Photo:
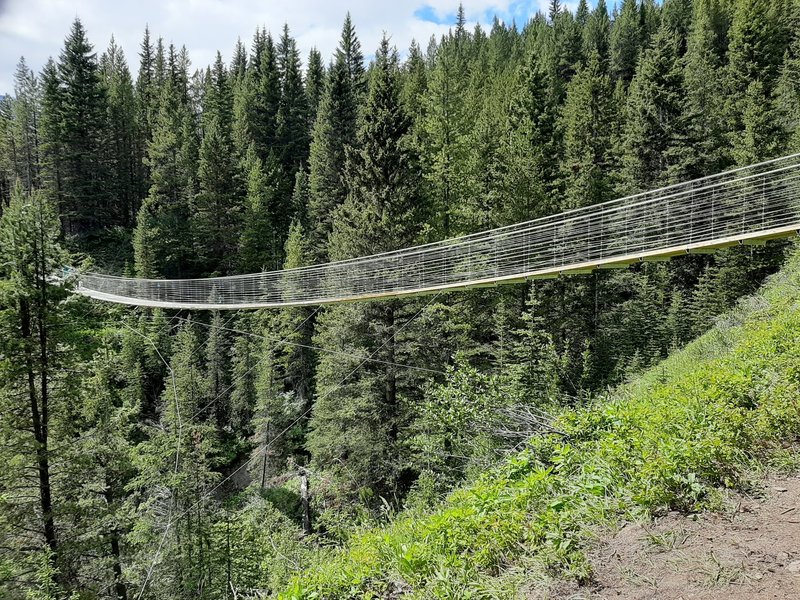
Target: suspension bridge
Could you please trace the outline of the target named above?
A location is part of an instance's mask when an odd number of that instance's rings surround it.
[[[759,244],[800,233],[800,153],[513,225],[400,250],[300,268],[224,277],[176,280],[127,278],[97,273],[78,273],[76,292],[103,301],[142,306],[181,309],[234,309],[290,307],[418,295],[499,285],[590,272],[596,269],[623,268],[637,262],[666,260],[682,254],[704,253],[739,244]]]

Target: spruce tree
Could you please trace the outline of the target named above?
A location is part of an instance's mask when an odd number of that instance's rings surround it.
[[[159,275],[178,277],[193,273],[191,261],[193,254],[191,235],[189,227],[190,205],[194,195],[192,183],[196,161],[195,149],[196,145],[194,117],[181,99],[181,95],[171,79],[165,83],[161,94],[160,105],[152,140],[147,149],[147,164],[150,168],[152,184],[137,216],[137,225],[134,234],[134,253],[137,276],[152,277]]]
[[[592,56],[592,52],[596,52],[603,66],[607,68],[610,60],[610,48],[611,24],[605,0],[599,0],[588,18],[585,26],[583,29],[583,54],[587,59]]]
[[[681,118],[685,139],[678,139],[674,150],[673,179],[687,180],[723,170],[730,162],[726,131],[725,114],[720,108],[725,102],[724,86],[707,83],[718,77],[724,60],[725,28],[725,9],[715,0],[704,0],[696,4],[684,62],[684,85],[686,101]]]
[[[355,146],[359,94],[364,82],[364,71],[360,49],[360,43],[357,39],[348,14],[344,26],[335,61],[327,76],[325,92],[319,106],[317,117],[312,134],[309,159],[309,201],[308,210],[309,236],[315,262],[324,261],[328,254],[328,237],[330,233],[333,211],[345,200],[346,188],[343,176],[347,146]]]
[[[563,122],[565,155],[562,167],[565,186],[565,194],[562,209],[576,208],[599,203],[611,199],[612,186],[609,175],[612,167],[612,138],[614,111],[610,76],[603,73],[599,54],[594,50],[587,66],[577,74],[569,85],[562,118]]]
[[[3,529],[13,524],[9,537],[4,534],[4,552],[12,553],[14,574],[21,578],[20,588],[31,593],[38,588],[53,596],[69,595],[70,577],[68,558],[64,552],[64,522],[57,522],[59,510],[67,505],[54,466],[62,457],[71,432],[72,394],[75,390],[63,382],[62,369],[73,369],[76,351],[64,323],[69,319],[64,303],[69,288],[53,281],[51,276],[70,260],[58,242],[60,230],[56,208],[39,190],[27,193],[17,184],[0,220],[0,274],[4,283],[0,288],[0,352],[4,358],[4,367],[0,372],[0,411],[4,416],[0,425],[0,451],[4,464],[12,464],[31,473],[31,477],[5,477],[0,480],[0,495],[4,512]],[[42,565],[46,565],[44,579],[32,582]]]
[[[255,150],[251,149],[248,160],[250,166],[247,179],[247,192],[244,207],[241,236],[239,240],[238,259],[238,270],[244,274],[266,270],[279,270],[282,251],[281,245],[283,237],[281,223],[287,218],[283,204],[278,201],[281,191],[282,175],[276,160],[271,155],[266,165],[256,156]]]
[[[155,80],[155,50],[151,41],[149,27],[146,26],[139,54],[140,64],[135,87],[136,117],[137,134],[136,139],[136,157],[139,170],[139,187],[136,191],[138,199],[144,198],[151,184],[149,170],[145,161],[146,149],[149,142],[152,137],[156,118],[158,113],[158,104],[160,93]]]
[[[464,171],[469,125],[466,109],[466,80],[467,64],[453,36],[445,39],[437,50],[435,62],[429,74],[424,104],[424,115],[421,127],[421,136],[425,151],[423,156],[425,176],[435,216],[432,226],[437,237],[450,237],[460,232],[454,213],[464,200],[466,195]]]
[[[40,124],[41,101],[38,81],[32,71],[27,67],[24,58],[20,58],[14,77],[14,99],[12,104],[11,125],[12,169],[14,176],[22,182],[27,191],[40,186],[39,130]]]
[[[350,475],[356,483],[384,494],[399,491],[402,477],[402,443],[411,417],[406,411],[403,399],[406,391],[394,365],[402,351],[395,336],[403,306],[397,301],[370,305],[347,305],[329,310],[320,318],[317,336],[321,346],[346,344],[346,350],[357,358],[325,356],[320,358],[318,392],[310,427],[308,446],[316,463]],[[388,40],[384,39],[377,53],[358,139],[359,150],[351,153],[348,163],[348,198],[335,214],[330,246],[331,258],[335,260],[405,247],[418,236],[422,215],[418,192],[419,175],[414,155],[408,146],[409,120],[400,103],[399,68],[395,52],[389,49]],[[363,364],[358,372],[348,376],[361,357],[374,353],[386,363]],[[345,438],[339,434],[343,427],[349,432]]]
[[[614,21],[614,25],[611,31],[611,61],[612,75],[626,83],[630,82],[634,75],[641,50],[644,35],[640,18],[638,0],[623,0],[621,6],[619,14]]]
[[[58,77],[62,90],[59,116],[61,124],[59,151],[61,155],[61,186],[63,202],[62,216],[67,234],[84,235],[95,233],[100,229],[118,224],[120,211],[116,199],[108,195],[107,157],[103,143],[107,104],[106,96],[101,83],[97,59],[81,21],[76,19],[67,38],[58,63]]]
[[[197,173],[198,192],[194,200],[191,228],[200,267],[206,273],[230,273],[235,263],[235,252],[238,242],[242,216],[241,187],[238,166],[235,159],[231,137],[232,111],[232,95],[226,70],[218,52],[213,71],[207,81],[203,104],[202,124],[204,129],[199,154],[199,165]]]
[[[218,475],[212,471],[218,442],[215,426],[210,422],[208,381],[205,377],[201,344],[192,326],[187,324],[178,331],[169,363],[169,372],[161,399],[160,422],[150,428],[148,440],[137,446],[134,460],[142,466],[129,487],[138,498],[133,550],[142,553],[138,566],[145,571],[152,563],[152,548],[162,547],[162,558],[149,580],[149,588],[155,597],[190,598],[201,596],[209,576],[211,558],[208,550],[211,526],[208,507],[214,500],[208,499]],[[143,582],[146,572],[138,574]]]
[[[307,159],[308,135],[307,113],[308,109],[306,94],[303,83],[300,62],[300,57],[295,41],[289,34],[289,26],[285,25],[277,47],[278,69],[281,85],[281,94],[277,116],[277,129],[276,134],[282,168],[289,182],[293,181],[295,173]]]
[[[626,191],[639,191],[665,181],[669,176],[668,171],[680,160],[674,156],[673,147],[684,134],[682,116],[685,102],[681,53],[682,40],[665,22],[657,34],[653,44],[643,55],[630,88],[626,110],[625,136],[623,153],[623,177]]]
[[[321,54],[316,48],[312,48],[309,53],[305,77],[305,88],[307,97],[308,115],[308,130],[310,134],[316,120],[318,110],[325,88],[325,68],[323,63]]]
[[[140,199],[138,195],[144,185],[139,181],[141,174],[138,166],[136,119],[136,109],[133,84],[122,49],[118,47],[112,37],[108,50],[101,59],[100,66],[104,85],[108,100],[108,118],[106,128],[106,147],[110,155],[109,161],[110,175],[108,192],[116,197],[117,212],[115,216],[119,223],[129,228],[135,221]]]
[[[63,183],[63,159],[62,144],[63,140],[62,131],[63,124],[61,117],[64,94],[59,81],[56,64],[50,58],[43,68],[41,81],[42,93],[41,135],[41,185],[51,199],[55,201],[59,207],[64,206]],[[62,228],[66,225],[62,217]]]

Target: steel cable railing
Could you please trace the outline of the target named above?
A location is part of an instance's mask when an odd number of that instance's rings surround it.
[[[252,308],[326,304],[344,301],[407,295],[515,281],[736,243],[790,234],[800,228],[800,155],[794,155],[518,224],[466,236],[365,257],[295,269],[218,278],[178,280],[132,279],[94,273],[79,274],[77,292],[103,300],[136,305],[181,308]]]

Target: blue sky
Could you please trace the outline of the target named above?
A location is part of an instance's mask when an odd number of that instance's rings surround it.
[[[138,66],[138,51],[145,25],[149,25],[152,35],[187,47],[194,67],[203,67],[212,61],[218,48],[227,62],[239,36],[248,44],[256,28],[264,25],[276,35],[286,22],[297,40],[304,57],[312,46],[317,46],[327,61],[335,48],[345,13],[350,11],[365,54],[372,55],[385,31],[401,52],[416,38],[424,48],[430,36],[443,34],[455,22],[458,0],[393,0],[386,2],[371,0],[138,0],[0,0],[0,93],[13,93],[13,73],[20,56],[24,55],[29,66],[39,71],[49,56],[57,57],[71,23],[76,16],[80,17],[98,54],[106,48],[112,34],[123,48],[134,76]],[[520,25],[539,9],[546,10],[548,0],[463,0],[469,25],[479,22],[489,25],[495,14],[507,22],[515,19]]]

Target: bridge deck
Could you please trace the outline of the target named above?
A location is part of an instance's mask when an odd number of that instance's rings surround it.
[[[77,292],[99,300],[139,306],[192,309],[240,309],[314,305],[416,295],[516,283],[528,280],[591,272],[597,268],[617,268],[641,261],[660,260],[687,253],[701,253],[738,244],[752,244],[796,234],[800,228],[800,155],[795,155],[656,190],[477,234],[376,255],[296,269],[218,278],[183,280],[131,279],[91,273],[79,275]]]

